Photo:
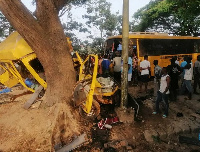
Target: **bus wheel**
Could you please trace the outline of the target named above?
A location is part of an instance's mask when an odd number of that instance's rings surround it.
[[[83,109],[84,109],[84,104],[81,104],[79,107],[79,112],[80,114],[84,119],[93,120],[100,114],[100,105],[97,101],[93,99],[92,106],[90,113],[86,113]]]

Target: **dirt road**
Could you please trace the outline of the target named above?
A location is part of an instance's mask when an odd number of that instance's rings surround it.
[[[101,119],[101,117],[93,122],[88,122],[81,118],[79,118],[83,126],[84,131],[91,135],[92,140],[73,151],[106,151],[105,144],[114,141],[126,141],[129,147],[128,151],[141,152],[191,152],[198,151],[200,147],[184,144],[180,144],[178,138],[180,134],[189,137],[193,137],[197,138],[200,130],[200,116],[198,112],[200,109],[200,96],[194,95],[192,100],[185,100],[183,96],[178,96],[178,102],[170,102],[169,117],[163,120],[162,115],[152,115],[154,104],[151,94],[138,94],[138,87],[130,87],[129,92],[140,100],[140,115],[141,121],[132,123],[115,123],[110,130],[98,130],[97,124]],[[59,112],[51,109],[56,109],[56,107],[48,107],[35,105],[28,110],[23,109],[24,103],[29,99],[31,95],[25,95],[18,98],[14,102],[10,102],[10,98],[14,95],[27,91],[19,87],[14,87],[12,92],[0,95],[0,151],[52,151],[52,147],[57,144],[52,141],[55,131],[55,126],[58,125],[56,118]],[[127,151],[126,147],[121,146],[114,150],[118,151]],[[182,113],[183,117],[177,117],[177,113]],[[110,114],[108,111],[108,117],[116,114],[114,113]],[[62,144],[66,144],[64,140]],[[98,133],[100,136],[96,137]]]

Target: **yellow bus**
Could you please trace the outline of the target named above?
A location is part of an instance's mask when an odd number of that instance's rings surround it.
[[[154,69],[153,61],[158,59],[158,63],[161,67],[165,67],[170,64],[170,60],[173,56],[177,56],[178,60],[179,60],[179,64],[183,61],[183,57],[186,56],[191,57],[193,63],[196,61],[197,57],[200,53],[200,37],[184,36],[171,36],[167,34],[163,33],[140,32],[136,32],[132,33],[129,33],[129,47],[130,53],[134,52],[136,55],[140,63],[143,59],[144,54],[149,56],[148,60],[150,61],[151,65],[151,74],[153,77]],[[116,36],[112,36],[107,39],[105,45],[105,49],[106,53],[114,52],[116,51],[118,46],[122,41],[122,35],[118,35]]]

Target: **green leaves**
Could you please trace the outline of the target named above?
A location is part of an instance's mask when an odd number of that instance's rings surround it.
[[[99,35],[94,35],[96,36],[92,39],[93,41],[91,45],[91,47],[95,47],[98,50],[102,50],[103,44],[104,39],[108,36],[114,35],[120,31],[121,31],[122,27],[122,17],[117,11],[114,15],[111,11],[111,3],[110,3],[105,0],[91,0],[86,3],[87,14],[83,15],[82,17],[87,20],[86,23],[86,25],[90,28],[95,28],[99,31]]]
[[[199,24],[200,8],[200,1],[190,0],[154,0],[156,1],[151,1],[149,4],[142,8],[134,14],[134,19],[135,17],[134,23],[139,31],[148,31],[163,32],[167,31],[170,33],[177,35],[196,35],[198,34],[200,29],[199,28],[200,22]]]

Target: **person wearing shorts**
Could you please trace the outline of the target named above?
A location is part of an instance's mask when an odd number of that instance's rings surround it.
[[[141,74],[140,79],[141,83],[140,86],[140,90],[138,91],[142,92],[142,86],[144,83],[145,87],[145,92],[147,92],[147,87],[149,79],[149,74],[150,66],[150,62],[148,60],[148,56],[146,55],[145,54],[144,59],[140,64],[140,68]]]

